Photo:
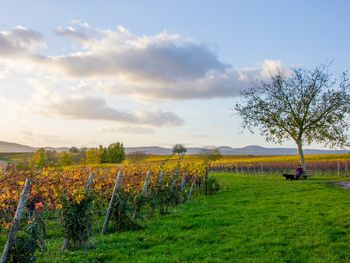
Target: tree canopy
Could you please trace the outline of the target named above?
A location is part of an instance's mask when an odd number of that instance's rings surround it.
[[[254,128],[258,128],[267,141],[271,141],[277,143],[281,143],[288,139],[294,140],[298,147],[301,162],[304,169],[306,169],[303,151],[303,144],[309,145],[314,142],[323,144],[328,147],[345,147],[348,143],[347,132],[349,128],[349,124],[347,121],[350,105],[349,80],[346,71],[337,79],[330,73],[328,65],[321,65],[313,69],[307,70],[300,68],[294,69],[289,73],[280,71],[271,76],[271,80],[258,82],[253,85],[248,89],[241,92],[241,101],[235,105],[235,109],[243,119],[243,127],[248,129],[254,133]]]
[[[177,144],[173,146],[172,151],[173,154],[179,154],[177,155],[184,154],[188,151],[187,150],[186,147],[182,144]]]

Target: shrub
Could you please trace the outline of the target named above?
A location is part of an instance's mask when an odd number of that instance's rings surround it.
[[[136,196],[132,191],[127,192],[122,187],[117,193],[114,201],[112,213],[112,217],[113,221],[116,231],[122,231],[138,229],[139,227],[132,219],[133,213],[135,208],[134,203]]]
[[[41,211],[34,214],[30,221],[28,222],[24,231],[20,231],[18,232],[11,250],[8,260],[8,262],[35,262],[35,253],[38,249],[45,250],[44,238],[45,240],[45,226],[42,217]]]
[[[84,246],[88,241],[92,234],[93,214],[93,207],[92,207],[94,196],[91,194],[85,195],[79,198],[67,197],[62,198],[62,223],[64,231],[64,235],[67,240],[73,243],[73,247],[78,248]]]
[[[201,191],[206,194],[208,195],[212,195],[216,193],[220,190],[220,183],[218,179],[215,177],[211,176],[206,179],[203,184],[201,184]]]

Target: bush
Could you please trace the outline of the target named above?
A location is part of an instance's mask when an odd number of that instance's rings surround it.
[[[113,221],[116,231],[120,231],[133,230],[140,228],[139,227],[132,219],[133,213],[135,208],[134,203],[136,196],[133,192],[128,192],[123,189],[120,189],[117,193],[114,200],[112,216]]]
[[[35,252],[39,249],[44,250],[45,248],[44,242],[45,236],[45,230],[42,219],[41,214],[37,214],[27,223],[25,231],[19,231],[16,236],[14,244],[11,249],[10,256],[9,254],[8,262],[35,262]]]
[[[216,193],[220,190],[220,183],[218,179],[216,177],[210,176],[207,180],[206,179],[202,185],[201,184],[202,188],[201,191],[206,194],[208,195],[212,195]]]
[[[90,194],[85,196],[79,200],[75,200],[71,197],[65,198],[62,199],[62,223],[64,231],[64,235],[67,240],[73,242],[73,247],[78,248],[84,246],[88,241],[92,234],[93,214],[93,208],[92,206],[94,197]]]

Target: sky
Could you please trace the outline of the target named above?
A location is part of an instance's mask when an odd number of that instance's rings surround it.
[[[267,142],[258,132],[252,134],[242,128],[240,117],[232,110],[242,90],[257,80],[266,80],[275,70],[296,67],[312,68],[322,63],[333,61],[331,69],[336,75],[349,69],[350,53],[349,14],[350,2],[338,0],[330,1],[272,1],[201,1],[197,0],[157,1],[94,1],[90,0],[80,1],[23,1],[1,1],[0,24],[0,141],[16,142],[33,146],[81,146],[91,147],[122,141],[126,147],[156,145],[166,147],[181,143],[188,147],[200,147],[206,145],[240,147],[250,145],[296,147],[291,140],[279,145]],[[323,148],[323,145],[312,144],[310,148]]]

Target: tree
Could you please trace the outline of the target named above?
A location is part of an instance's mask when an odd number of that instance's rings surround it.
[[[173,154],[179,154],[177,155],[184,154],[188,151],[187,150],[184,145],[180,144],[177,144],[173,146],[172,151]]]
[[[71,156],[68,152],[64,151],[64,152],[59,153],[58,164],[62,166],[67,166],[72,164],[73,162]]]
[[[200,154],[201,154],[204,160],[208,167],[209,169],[210,167],[212,162],[214,162],[222,158],[222,155],[219,149],[215,147],[210,146],[203,148]]]
[[[69,152],[72,153],[79,153],[79,149],[78,148],[73,146],[74,147],[69,148]]]
[[[101,144],[99,147],[99,149],[98,151],[100,163],[119,163],[123,161],[125,157],[125,150],[122,143],[116,142],[118,143],[113,143],[108,146],[108,148],[104,148]]]
[[[113,143],[108,146],[108,152],[110,160],[110,162],[115,163],[121,163],[125,158],[125,150],[122,143],[116,142],[118,143]]]
[[[100,145],[98,150],[100,163],[109,163],[111,162],[110,159],[109,153],[107,148],[105,148],[101,145]]]
[[[87,150],[85,154],[85,160],[86,164],[98,164],[99,162],[99,157],[98,150],[94,148],[90,148],[92,149]]]
[[[39,148],[33,155],[31,163],[38,168],[43,168],[46,164],[46,158],[45,149],[43,148]]]
[[[306,168],[303,150],[304,144],[310,145],[312,142],[321,143],[332,148],[335,147],[343,147],[347,145],[347,137],[346,133],[349,128],[349,124],[346,121],[349,111],[350,94],[349,93],[349,80],[345,71],[338,80],[329,73],[329,65],[321,65],[311,70],[300,69],[293,69],[290,74],[280,71],[271,77],[270,81],[264,81],[257,83],[241,93],[241,102],[235,105],[235,109],[243,119],[243,127],[249,129],[252,133],[254,128],[260,128],[260,133],[266,140],[281,144],[284,140],[291,139],[297,144],[301,165],[306,173]]]

